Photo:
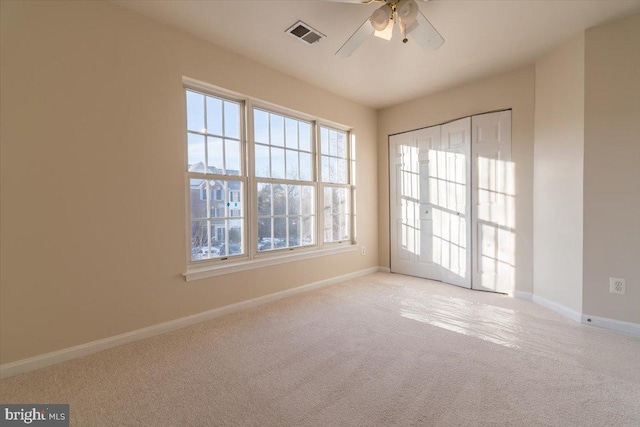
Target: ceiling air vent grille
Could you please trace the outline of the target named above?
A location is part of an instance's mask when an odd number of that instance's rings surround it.
[[[314,29],[308,25],[301,21],[299,21],[288,29],[286,31],[294,36],[298,39],[307,44],[313,44],[317,42],[326,36]]]

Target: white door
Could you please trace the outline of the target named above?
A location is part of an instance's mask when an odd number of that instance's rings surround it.
[[[429,199],[428,188],[424,181],[428,174],[428,165],[430,148],[440,146],[440,126],[408,132],[390,137],[389,155],[390,163],[390,176],[391,272],[441,280],[439,266],[433,263],[431,241],[428,236],[432,228],[430,210],[425,201]]]
[[[467,288],[471,288],[471,166],[470,148],[471,144],[471,118],[465,118],[442,125],[442,137],[441,150],[433,154],[437,160],[437,171],[430,176],[431,188],[437,181],[438,195],[438,204],[434,206],[434,247],[440,245],[441,259],[439,263],[441,267],[443,276],[442,281]]]
[[[467,288],[471,287],[470,262],[470,136],[471,124],[470,117],[446,124],[396,135],[390,137],[390,170],[391,271],[438,280]]]
[[[514,166],[511,160],[511,110],[473,116],[472,125],[473,189],[472,193],[473,217],[472,221],[473,273],[473,288],[495,292],[508,293],[514,291],[515,253],[515,185]]]

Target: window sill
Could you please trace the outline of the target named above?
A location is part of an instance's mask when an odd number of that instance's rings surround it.
[[[296,261],[337,254],[356,251],[358,247],[355,243],[354,244],[339,245],[290,254],[266,256],[260,256],[255,259],[238,261],[220,262],[215,265],[209,265],[201,267],[191,266],[187,270],[183,275],[186,281],[191,281],[255,269]]]

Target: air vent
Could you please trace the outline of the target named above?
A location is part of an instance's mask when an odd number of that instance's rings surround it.
[[[301,21],[299,21],[288,29],[286,31],[294,36],[298,39],[307,44],[313,44],[317,42],[326,36]]]

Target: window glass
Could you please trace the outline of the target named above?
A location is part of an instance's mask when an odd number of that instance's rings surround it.
[[[278,184],[258,183],[257,189],[258,223],[258,239],[257,246],[258,252],[262,252],[282,248],[289,248],[310,245],[314,244],[313,231],[315,204],[314,198],[315,188],[310,185]]]
[[[349,239],[349,218],[350,218],[348,189],[344,188],[330,187],[325,187],[324,192],[324,242],[330,242],[341,241]]]
[[[284,179],[300,181],[312,181],[311,123],[273,113],[256,108],[253,112],[254,121],[255,157],[255,173],[257,177],[279,179]]]

